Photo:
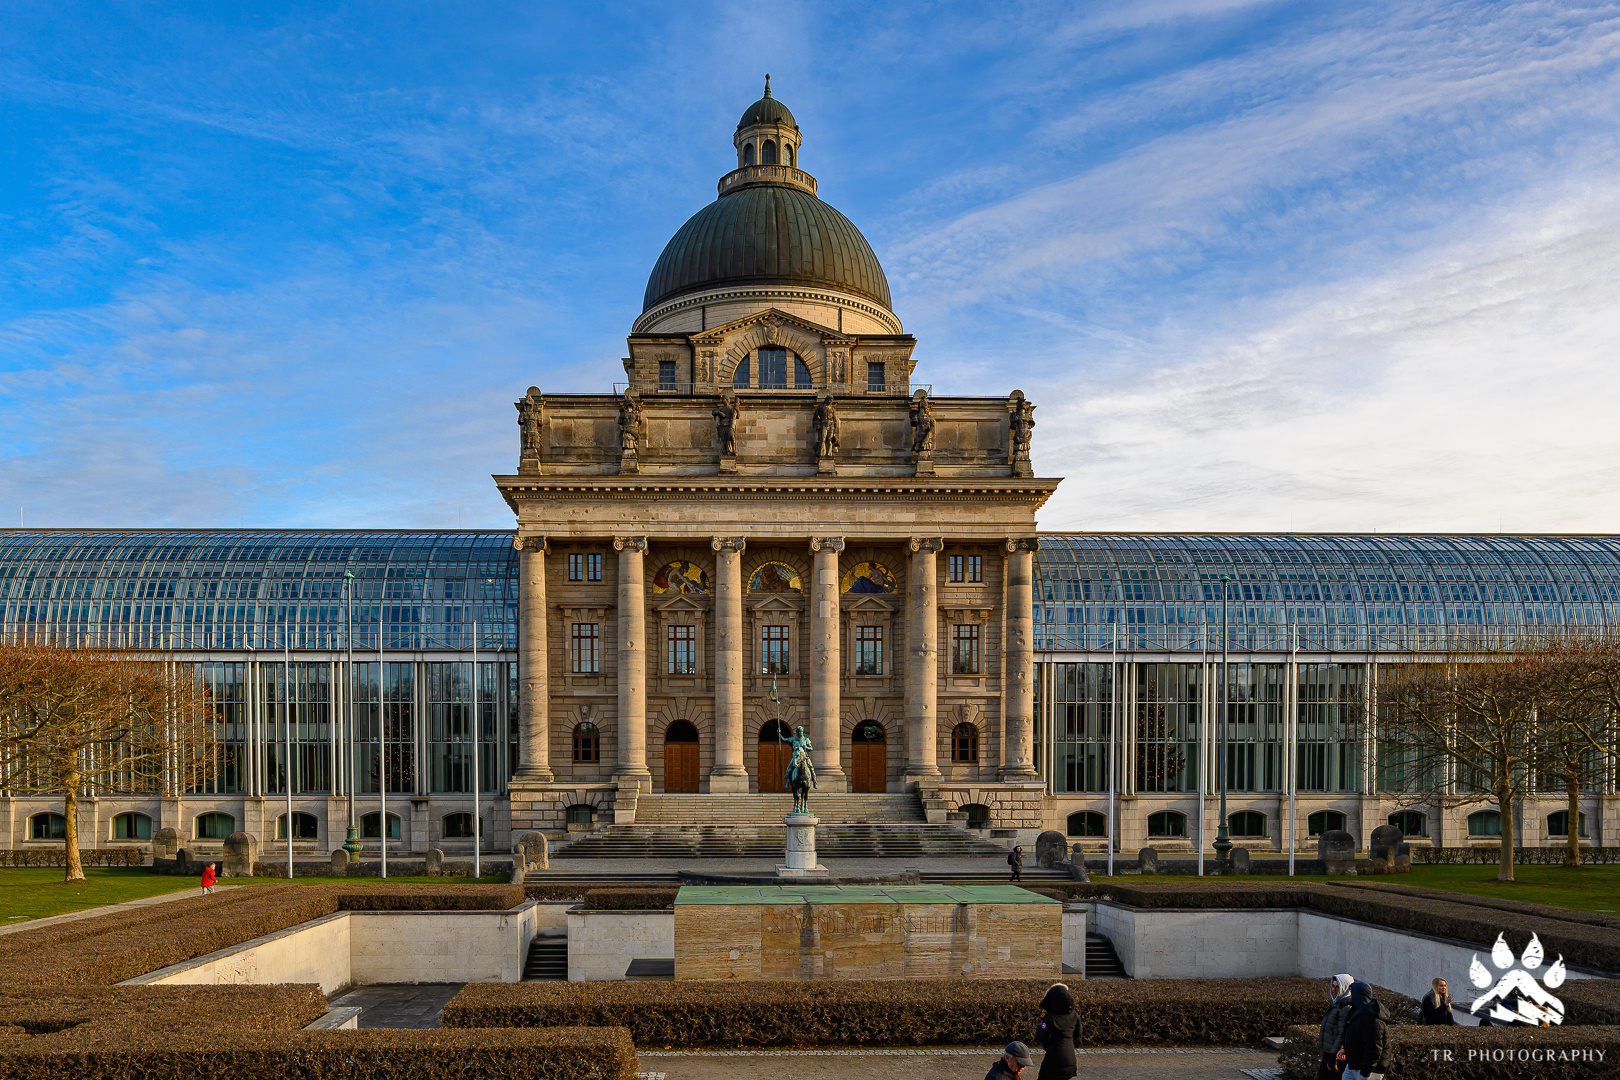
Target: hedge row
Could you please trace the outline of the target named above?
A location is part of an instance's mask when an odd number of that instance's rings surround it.
[[[66,851],[61,848],[45,849],[16,849],[0,851],[0,868],[54,867],[66,868]],[[117,848],[113,849],[81,849],[79,853],[81,867],[130,867],[143,865],[145,853],[138,848]]]
[[[588,910],[652,910],[672,908],[678,892],[678,887],[659,887],[623,888],[599,888],[586,891],[582,905]]]
[[[1564,1025],[1560,1027],[1536,1028],[1405,1026],[1391,1029],[1392,1067],[1385,1077],[1392,1080],[1520,1080],[1527,1076],[1554,1076],[1562,1080],[1607,1080],[1616,1074],[1616,1062],[1620,1060],[1620,1028]],[[1319,1055],[1316,1026],[1289,1028],[1279,1061],[1288,1080],[1316,1080]]]
[[[1344,881],[1331,882],[1333,886],[1341,888],[1362,888],[1453,903],[1464,902],[1469,906],[1490,908],[1522,915],[1528,915],[1587,925],[1620,929],[1620,917],[1614,915],[1492,897],[1469,895],[1465,897],[1453,892],[1394,883]]]
[[[641,1047],[990,1045],[1032,1036],[1048,980],[929,980],[926,993],[906,992],[894,981],[848,981],[648,982],[469,984],[445,1007],[440,1024],[450,1028],[624,1026]],[[1320,979],[1083,981],[1073,984],[1086,1046],[1136,1046],[1251,1045],[1294,1024],[1318,1022],[1322,1009]],[[1409,1014],[1417,1004],[1391,991],[1378,990],[1379,997]]]
[[[1438,848],[1413,844],[1410,849],[1413,864],[1462,865],[1497,865],[1500,859],[1500,849],[1497,845]],[[1517,865],[1564,865],[1567,849],[1562,845],[1555,847],[1515,847],[1514,860]],[[1612,865],[1620,862],[1620,847],[1584,847],[1580,848],[1582,864]]]
[[[526,899],[525,889],[519,885],[478,885],[456,886],[416,885],[391,886],[379,885],[359,889],[346,885],[334,885],[326,888],[334,897],[337,910],[358,911],[435,911],[506,910],[523,904]]]
[[[317,985],[282,985],[260,986],[197,984],[192,985],[87,987],[70,989],[0,990],[0,1014],[32,1036],[67,1031],[136,1033],[224,1023],[241,1030],[268,1031],[299,1029],[321,1017],[329,1007]]]

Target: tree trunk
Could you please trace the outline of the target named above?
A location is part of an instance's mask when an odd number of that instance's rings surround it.
[[[1515,881],[1513,855],[1513,814],[1510,789],[1500,788],[1497,792],[1501,828],[1499,873],[1497,880],[1503,882],[1511,882]]]
[[[78,778],[76,774],[68,778],[64,796],[64,804],[65,882],[82,881],[86,878],[81,864],[77,832],[77,794]]]
[[[1580,868],[1579,833],[1579,781],[1577,777],[1571,776],[1566,779],[1567,801],[1567,833],[1566,868]]]

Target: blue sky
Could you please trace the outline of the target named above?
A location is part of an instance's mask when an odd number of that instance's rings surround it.
[[[502,527],[511,521],[487,477],[512,466],[515,400],[531,382],[550,392],[607,390],[657,252],[731,165],[730,132],[767,71],[804,131],[803,165],[874,244],[936,394],[1021,386],[1037,403],[1036,469],[1066,478],[1041,527],[1098,529],[1620,531],[1620,4],[1138,2],[1110,4],[81,4],[11,0],[0,23],[0,524],[37,526]]]

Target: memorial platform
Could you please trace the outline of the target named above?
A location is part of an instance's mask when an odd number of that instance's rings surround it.
[[[680,889],[674,906],[675,979],[680,980],[761,979],[858,979],[1062,977],[1062,903],[1015,886],[953,886],[949,885],[865,886],[788,885],[782,886],[686,886]]]

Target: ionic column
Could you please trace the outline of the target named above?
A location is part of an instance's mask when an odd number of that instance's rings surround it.
[[[813,559],[810,590],[807,598],[810,608],[810,715],[815,748],[813,756],[819,790],[839,792],[847,790],[848,783],[841,766],[841,705],[840,694],[841,662],[840,649],[839,554],[846,548],[843,537],[812,537],[810,543]]]
[[[1040,544],[1038,538],[1008,539],[1008,573],[1006,627],[1006,737],[1002,752],[1001,777],[1006,780],[1037,780],[1038,776],[1033,763],[1034,690],[1033,557]]]
[[[909,541],[911,556],[908,578],[908,600],[906,634],[908,649],[906,689],[908,781],[938,777],[937,756],[937,693],[938,673],[936,555],[944,546],[940,537],[912,537]]]
[[[634,779],[650,789],[651,777],[646,762],[646,641],[644,575],[644,556],[648,540],[643,536],[614,536],[613,545],[619,553],[617,602],[618,626],[617,715],[619,751],[615,775]]]
[[[519,536],[514,538],[514,546],[519,552],[520,585],[519,598],[519,763],[516,779],[549,783],[554,777],[549,765],[549,710],[548,617],[545,575],[546,537]]]
[[[715,605],[716,642],[714,763],[709,782],[709,792],[748,792],[748,778],[744,764],[743,705],[744,627],[742,607],[741,555],[746,545],[743,537],[712,537],[711,546],[717,554]]]

